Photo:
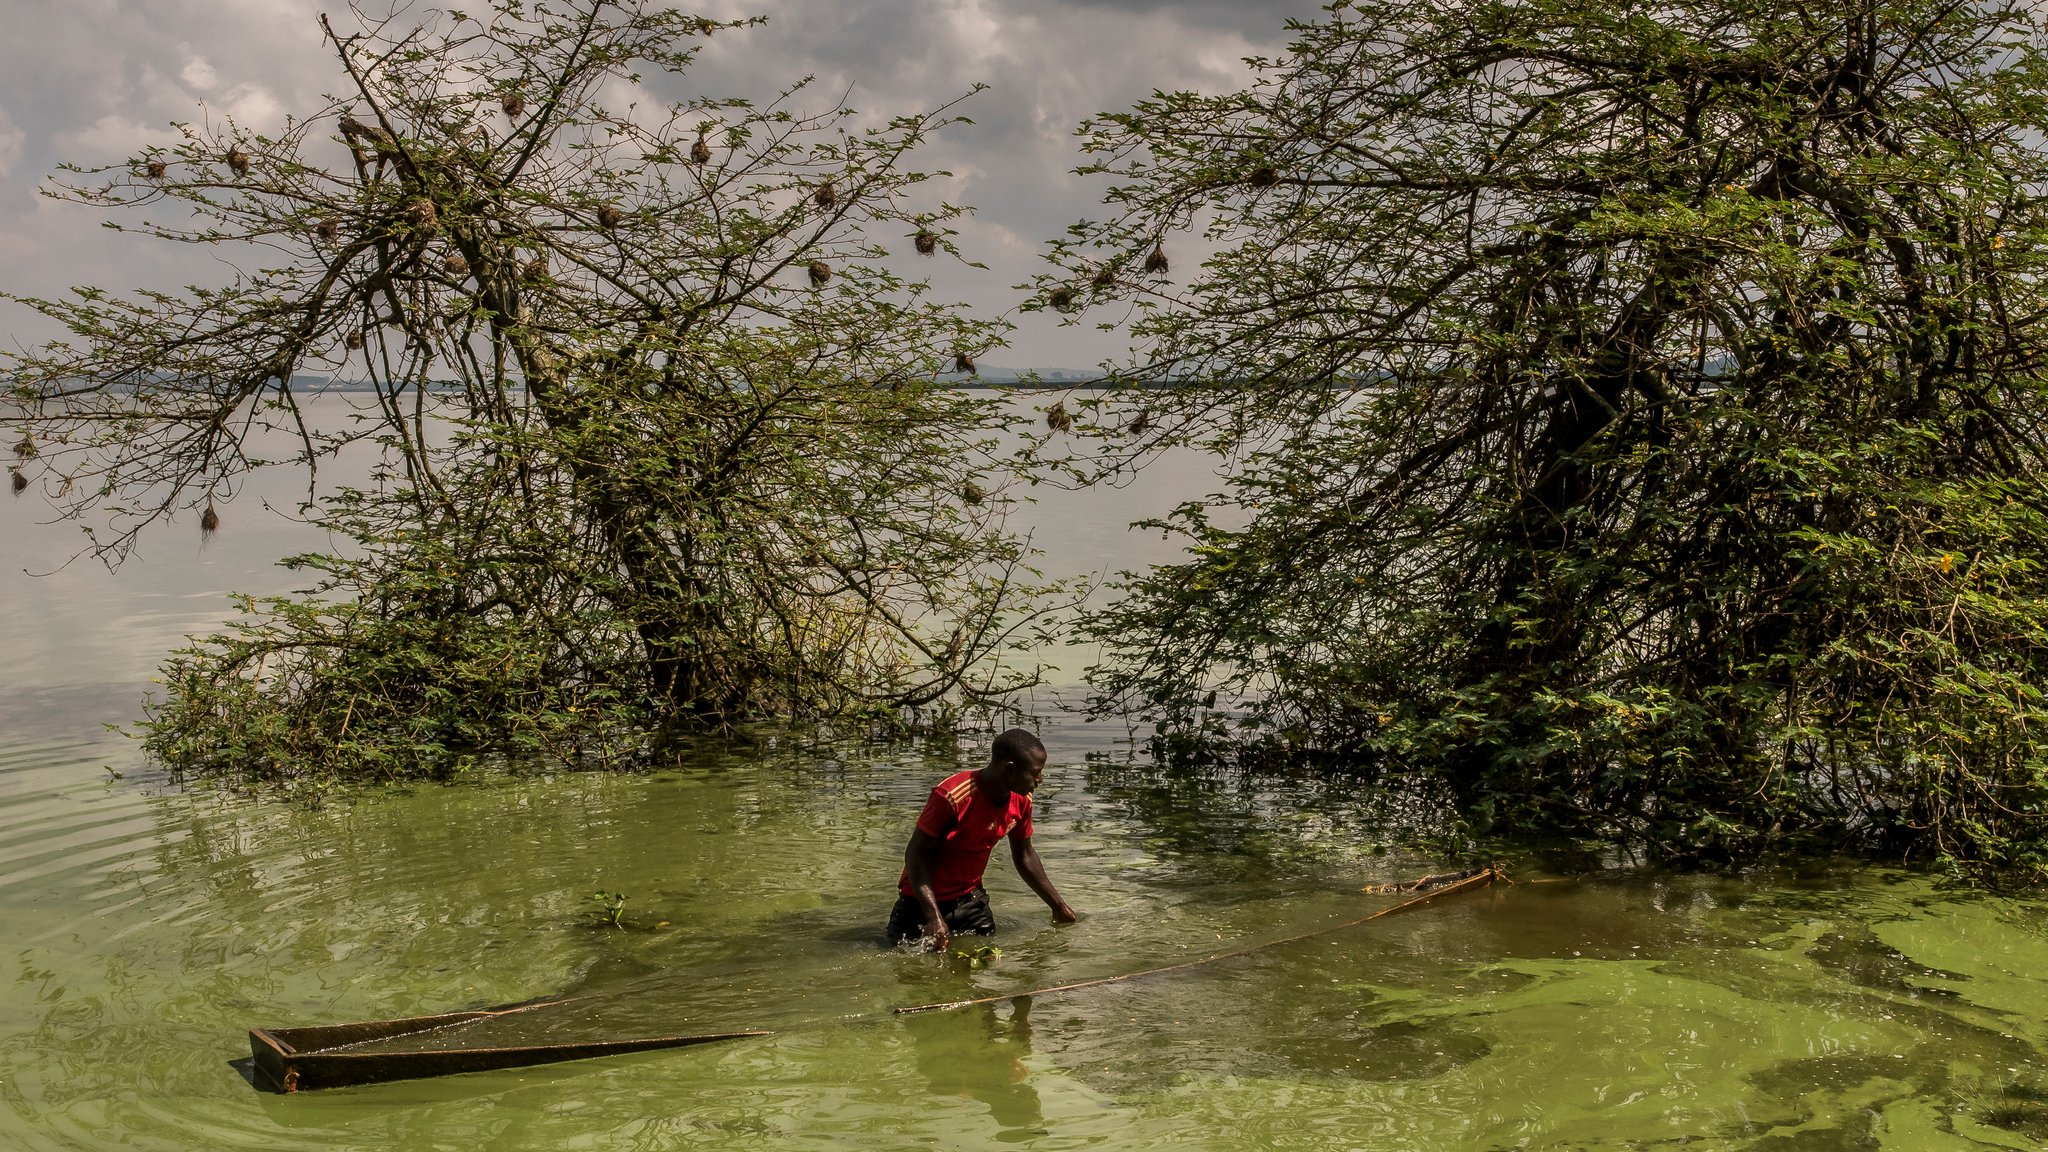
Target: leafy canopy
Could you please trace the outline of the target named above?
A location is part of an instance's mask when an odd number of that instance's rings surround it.
[[[950,224],[961,215],[911,162],[920,143],[958,119],[950,108],[875,122],[840,104],[804,113],[805,83],[771,103],[653,96],[683,83],[702,38],[740,28],[639,0],[495,1],[484,11],[323,29],[343,93],[265,136],[226,120],[179,126],[180,141],[107,170],[77,170],[53,195],[144,219],[128,231],[217,250],[240,267],[225,286],[122,296],[95,289],[21,302],[66,326],[72,339],[12,357],[8,376],[36,453],[20,467],[70,513],[94,520],[98,554],[118,561],[142,529],[183,509],[205,508],[205,528],[280,439],[294,446],[269,462],[307,473],[355,440],[374,440],[384,462],[373,485],[316,504],[310,512],[353,543],[343,554],[298,558],[322,580],[312,595],[252,603],[241,627],[178,655],[150,741],[173,765],[271,775],[396,774],[445,770],[453,753],[543,751],[566,757],[631,755],[653,729],[780,715],[880,717],[994,696],[1030,679],[1001,660],[1026,615],[1026,546],[1004,528],[1002,409],[940,379],[1003,337],[904,275],[905,260],[956,253]],[[305,376],[368,384],[372,403],[341,427],[306,412]]]
[[[1240,93],[1164,93],[1083,127],[1091,171],[1112,176],[1111,219],[1078,225],[1055,247],[1040,306],[1125,310],[1141,342],[1116,391],[1085,413],[1095,450],[1067,461],[1085,476],[1132,466],[1163,445],[1201,444],[1229,460],[1226,492],[1183,505],[1164,525],[1188,540],[1188,560],[1135,575],[1092,625],[1109,656],[1096,673],[1104,709],[1140,711],[1201,746],[1247,742],[1270,753],[1417,769],[1452,787],[1476,827],[1609,838],[1671,856],[1734,855],[1801,838],[1860,844],[2039,876],[2048,864],[2048,764],[2038,747],[2047,659],[2048,391],[2042,380],[2048,60],[2033,9],[1996,0],[1696,0],[1651,4],[1582,0],[1354,0],[1334,4]],[[1168,260],[1188,232],[1205,258],[1183,284]]]

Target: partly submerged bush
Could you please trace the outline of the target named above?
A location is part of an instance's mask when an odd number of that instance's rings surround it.
[[[1200,444],[1225,458],[1227,493],[1189,502],[1163,524],[1189,541],[1188,559],[1136,575],[1096,620],[1103,708],[1141,713],[1194,740],[1249,741],[1304,762],[1360,761],[1427,774],[1453,791],[1474,828],[1607,838],[1673,858],[1746,856],[1788,842],[1850,843],[1994,874],[2048,877],[2048,762],[2039,749],[2048,672],[2048,378],[2048,58],[2033,9],[1996,0],[1860,0],[1818,8],[1785,0],[1677,3],[1345,0],[1311,25],[1241,93],[1161,95],[1090,124],[1085,146],[1112,180],[1113,218],[1073,229],[1040,298],[1049,308],[1132,303],[1141,348],[1119,375],[1137,387],[1093,403],[1074,424],[1100,454],[1074,467],[1119,469],[1163,444]],[[1213,255],[1170,291],[1159,239],[1193,223]]]

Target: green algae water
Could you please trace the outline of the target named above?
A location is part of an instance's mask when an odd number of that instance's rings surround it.
[[[113,577],[84,568],[37,580],[71,530],[38,527],[23,501],[0,513],[10,674],[0,700],[0,1149],[1193,1149],[2037,1149],[2048,1147],[2048,901],[1946,891],[1924,876],[1851,863],[1707,877],[1619,871],[1565,877],[1523,867],[1517,884],[1453,896],[1392,918],[1141,981],[952,1011],[898,1017],[891,1007],[1028,990],[1169,964],[1354,918],[1398,900],[1359,889],[1442,867],[1386,847],[1389,828],[1415,821],[1366,788],[1266,785],[1154,770],[1123,732],[1046,710],[1051,766],[1039,796],[1038,843],[1053,878],[1084,919],[1056,927],[999,853],[989,872],[1003,955],[981,968],[880,946],[904,837],[931,782],[986,753],[975,738],[903,748],[779,741],[705,748],[645,775],[535,774],[340,796],[317,808],[171,784],[100,724],[132,720],[150,668],[177,636],[222,616],[222,591],[290,586],[263,566],[269,556],[320,543],[286,524],[238,535],[242,504],[208,548],[167,546]],[[435,1041],[507,1043],[764,1028],[776,1035],[669,1052],[280,1097],[252,1089],[239,1066],[249,1026],[319,1024],[454,1010],[567,994],[575,1001]],[[1113,527],[1147,509],[1048,502],[1033,513],[1061,526],[1069,571],[1139,563]],[[598,923],[596,890],[626,893],[622,929]]]
[[[893,755],[772,747],[642,776],[536,776],[362,797],[311,810],[104,776],[107,744],[19,745],[5,757],[0,896],[13,972],[0,1015],[0,1146],[12,1148],[675,1148],[759,1146],[1219,1148],[2035,1148],[2048,1138],[2048,917],[2039,903],[1943,894],[1923,879],[1863,869],[1721,878],[1605,874],[1466,893],[1368,925],[1143,981],[958,1011],[895,1017],[889,1007],[1085,980],[1308,930],[1388,903],[1358,888],[1426,870],[1430,863],[1358,847],[1376,816],[1360,797],[1322,796],[1317,829],[1284,851],[1206,851],[1141,816],[1124,772],[1060,752],[1084,736],[1054,728],[1055,767],[1042,798],[1041,851],[1083,921],[1056,927],[1003,863],[992,871],[1003,955],[981,970],[879,946],[902,836],[926,783],[957,761],[942,750]],[[583,998],[558,1010],[488,1022],[465,1043],[766,1028],[780,1035],[679,1051],[283,1097],[255,1092],[235,1067],[249,1025],[336,1022],[508,1002],[566,992]],[[587,897],[597,886],[629,893],[624,930],[595,924]],[[1253,797],[1212,792],[1219,823],[1255,819]]]

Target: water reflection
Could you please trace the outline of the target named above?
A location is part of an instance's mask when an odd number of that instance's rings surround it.
[[[996,1138],[1005,1142],[1021,1142],[1047,1133],[1042,1105],[1025,1061],[1032,1053],[1029,997],[1002,1004],[987,1004],[952,1011],[917,1014],[903,1017],[902,1024],[912,1043],[916,1068],[926,1079],[934,1096],[967,1099],[983,1104],[1000,1129]]]
[[[0,1016],[0,1148],[721,1148],[764,1137],[778,1146],[1380,1149],[1629,1146],[1859,1146],[1882,1124],[1934,1148],[1952,1130],[1990,1147],[2048,1130],[2044,922],[2037,904],[1943,895],[1922,879],[1841,872],[1831,888],[1773,878],[1622,875],[1505,888],[1177,974],[1074,994],[900,1018],[889,1007],[1019,990],[1143,968],[1356,917],[1361,882],[1420,869],[1358,853],[1266,859],[1254,869],[1190,846],[1159,849],[1154,827],[1115,798],[1065,783],[1043,834],[1063,887],[1091,914],[1069,928],[1006,922],[1000,960],[983,970],[871,945],[910,812],[933,774],[929,761],[854,761],[823,774],[760,754],[746,773],[701,767],[654,776],[533,778],[356,798],[315,811],[207,795],[149,796],[91,780],[94,755],[75,749],[63,789],[17,787],[0,910],[18,943]],[[767,1026],[785,1031],[769,1041],[283,1099],[256,1096],[227,1066],[249,1024],[316,1023],[499,1003],[568,988],[592,995],[558,1019],[506,1017],[500,1042]],[[598,885],[631,891],[630,932],[591,924],[587,894]],[[1004,867],[990,876],[1000,906],[1027,910],[1031,897]]]

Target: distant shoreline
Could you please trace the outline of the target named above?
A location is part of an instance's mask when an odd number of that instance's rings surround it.
[[[1061,369],[1034,370],[1029,369],[987,368],[972,375],[961,373],[943,373],[937,378],[939,383],[965,389],[1029,388],[1064,389],[1099,382],[1103,373]],[[376,390],[374,385],[363,381],[337,381],[327,377],[299,375],[292,378],[293,389],[320,392],[368,393]],[[457,387],[453,382],[436,382],[434,387]]]

